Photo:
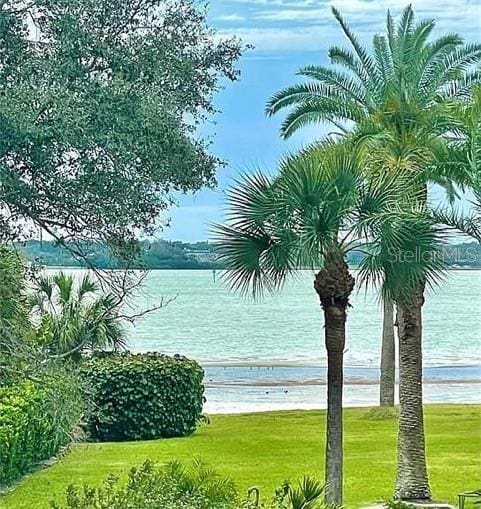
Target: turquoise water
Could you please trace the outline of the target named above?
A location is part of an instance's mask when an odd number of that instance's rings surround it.
[[[257,302],[244,299],[230,292],[218,278],[214,281],[212,271],[152,271],[147,277],[144,288],[131,304],[138,311],[154,306],[164,299],[174,299],[166,307],[146,316],[129,329],[130,349],[134,351],[159,351],[169,354],[182,354],[198,360],[205,368],[206,398],[205,411],[209,413],[224,413],[288,409],[326,408],[325,370],[326,359],[323,343],[323,329],[322,314],[312,286],[313,274],[302,272],[297,279],[288,283],[282,292]],[[481,271],[452,271],[438,289],[427,296],[424,315],[424,400],[429,403],[448,402],[481,403]],[[368,406],[377,404],[379,389],[378,382],[382,315],[376,293],[373,289],[354,294],[348,316],[344,402],[345,406]]]
[[[324,366],[326,361],[322,340],[323,327],[321,310],[312,286],[312,274],[303,271],[296,280],[288,282],[282,292],[257,302],[244,299],[230,292],[219,278],[214,282],[212,271],[154,271],[149,274],[142,295],[135,300],[138,307],[152,306],[162,298],[177,297],[168,306],[142,319],[130,331],[130,345],[133,350],[143,351],[154,350],[171,354],[178,353],[193,357],[205,365],[255,365],[278,366],[303,365]],[[446,280],[438,289],[427,296],[424,317],[424,366],[460,366],[481,365],[481,271],[451,271]],[[376,368],[379,363],[381,327],[382,318],[377,295],[374,290],[360,291],[353,296],[347,326],[346,364],[352,367]]]

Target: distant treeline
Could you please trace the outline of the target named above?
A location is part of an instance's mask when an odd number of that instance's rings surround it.
[[[219,268],[215,261],[214,245],[208,242],[186,243],[175,241],[155,240],[157,241],[141,241],[140,246],[140,254],[133,268],[158,269],[208,269]],[[100,269],[114,269],[122,267],[121,261],[112,256],[108,248],[100,244],[84,246],[82,251],[86,253],[86,260],[79,259],[66,249],[50,241],[36,241],[32,240],[18,246],[20,250],[24,253],[28,260],[33,261],[45,266],[84,267],[90,264]]]
[[[158,240],[154,241],[142,241],[140,245],[141,249],[135,268],[156,269],[222,269],[222,265],[216,261],[216,257],[214,245],[208,242],[187,243],[176,241]],[[86,261],[78,259],[67,250],[49,241],[30,241],[19,246],[29,260],[47,266],[83,267],[87,266]],[[481,268],[481,245],[473,242],[446,246],[443,255],[445,261],[451,268]],[[88,262],[99,269],[120,268],[121,264],[116,258],[112,257],[107,247],[97,244],[86,248]],[[354,267],[362,261],[363,254],[359,252],[352,252],[349,257],[349,263]]]

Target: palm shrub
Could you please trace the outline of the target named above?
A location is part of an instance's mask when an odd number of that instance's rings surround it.
[[[83,352],[102,350],[120,350],[126,348],[126,333],[120,317],[119,300],[116,296],[110,293],[100,293],[99,284],[88,274],[84,275],[77,284],[73,276],[61,272],[52,276],[42,276],[37,279],[34,289],[30,296],[30,306],[33,320],[37,322],[37,340],[52,357],[79,359]]]
[[[454,196],[455,185],[463,177],[456,171],[444,171],[432,163],[439,155],[444,137],[452,125],[446,121],[445,106],[447,102],[462,100],[470,96],[473,86],[481,82],[481,44],[466,44],[458,34],[448,34],[434,40],[430,38],[435,26],[434,20],[427,20],[414,24],[414,11],[409,5],[404,11],[397,25],[388,11],[385,35],[374,35],[371,52],[362,46],[338,11],[333,9],[334,15],[350,44],[350,49],[332,47],[329,52],[332,67],[313,65],[300,69],[299,74],[310,81],[286,88],[273,96],[267,105],[266,111],[269,116],[285,109],[289,110],[281,129],[282,136],[287,138],[305,125],[319,122],[333,124],[342,136],[354,126],[365,131],[360,141],[368,141],[369,152],[378,158],[381,153],[384,158],[384,172],[402,167],[410,174],[413,184],[423,192],[415,193],[415,199],[422,207],[426,203],[428,183],[433,182],[445,187],[450,197]],[[424,443],[421,372],[422,362],[418,362],[418,371],[400,366],[403,373],[411,373],[409,380],[400,389],[401,414],[399,432],[399,448],[403,450],[399,455],[396,494],[406,499],[429,498],[430,493],[424,449],[419,447],[409,451],[409,444]],[[412,300],[416,308],[417,321],[421,319],[425,282],[420,281]],[[392,351],[392,332],[384,336],[383,349]],[[382,383],[382,388],[390,386],[390,402],[393,403],[393,378],[389,384]],[[415,385],[419,393],[404,392],[403,388]],[[400,337],[400,348],[405,350],[410,342]],[[421,342],[421,327],[415,326],[418,344]],[[391,372],[395,357],[390,355],[391,369],[383,370],[383,374]],[[403,330],[408,331],[413,324],[407,323]],[[403,313],[406,320],[410,317],[410,313]]]
[[[227,268],[226,276],[232,288],[245,293],[251,291],[255,296],[279,289],[289,276],[295,276],[297,270],[315,269],[314,289],[319,297],[324,316],[328,371],[326,462],[326,499],[328,503],[340,504],[342,500],[342,435],[343,354],[345,347],[345,327],[350,296],[354,288],[354,279],[349,270],[346,259],[348,253],[364,244],[366,249],[363,278],[378,277],[377,263],[387,261],[392,250],[412,250],[418,233],[431,232],[432,226],[424,210],[401,208],[403,201],[409,201],[411,186],[404,183],[404,178],[388,174],[375,180],[368,179],[364,157],[351,145],[344,143],[314,149],[282,161],[276,179],[260,174],[248,177],[229,193],[230,211],[227,224],[215,227],[219,258]],[[407,266],[393,262],[392,266],[400,270],[392,296],[398,298],[402,289],[408,287],[420,275]],[[435,249],[435,239],[426,234],[420,245],[428,253]],[[373,235],[383,235],[383,245],[374,242]],[[393,276],[389,273],[389,285]]]

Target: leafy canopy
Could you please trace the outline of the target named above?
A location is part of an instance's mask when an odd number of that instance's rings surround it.
[[[68,238],[120,241],[133,238],[135,231],[149,229],[160,212],[173,202],[173,191],[192,191],[215,184],[215,171],[221,162],[209,152],[209,143],[198,136],[197,127],[213,110],[212,96],[219,88],[221,79],[235,80],[238,74],[234,67],[242,49],[236,40],[222,40],[207,26],[204,9],[192,0],[77,0],[36,0],[25,2],[1,0],[0,12],[0,239],[9,240],[27,236],[40,229],[63,241]]]
[[[442,236],[435,226],[434,220],[424,207],[411,207],[417,200],[406,172],[380,174],[377,180],[369,178],[371,172],[363,153],[348,142],[313,149],[282,161],[277,178],[270,178],[260,173],[246,177],[230,192],[227,224],[214,226],[220,260],[227,268],[226,276],[232,287],[244,293],[251,291],[254,295],[277,290],[289,276],[302,269],[321,269],[330,260],[344,258],[351,250],[362,250],[366,255],[361,266],[361,281],[383,285],[383,291],[395,300],[402,300],[423,280],[434,284],[443,265],[441,256]]]

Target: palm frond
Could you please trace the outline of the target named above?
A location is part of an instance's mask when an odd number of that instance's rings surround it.
[[[474,214],[467,215],[452,207],[438,207],[433,212],[434,217],[439,224],[444,225],[458,232],[469,236],[481,243],[481,216]]]
[[[366,117],[363,111],[357,104],[345,100],[333,98],[321,98],[323,99],[312,100],[304,103],[298,106],[291,111],[284,121],[281,127],[281,133],[284,138],[289,138],[301,128],[311,124],[326,122],[332,121],[330,120],[359,122]]]
[[[377,70],[373,59],[362,46],[357,38],[352,32],[339,11],[334,7],[332,7],[332,12],[342,29],[342,30],[350,42],[362,66],[365,76],[365,81],[376,78],[377,76]]]
[[[99,291],[99,287],[95,280],[87,273],[82,278],[77,290],[77,298],[81,301],[84,297],[90,293],[95,293]]]
[[[332,89],[327,85],[322,83],[308,82],[310,83],[299,84],[288,87],[278,92],[271,97],[266,106],[265,112],[267,116],[272,116],[282,109],[311,100],[318,97],[329,96]]]
[[[362,262],[360,268],[359,279],[362,283],[381,287],[385,297],[397,302],[403,302],[409,299],[418,288],[423,286],[434,287],[442,281],[446,268],[442,254],[442,249],[446,241],[445,232],[437,227],[435,218],[422,208],[411,210],[401,210],[379,215],[376,221],[371,222],[371,232],[373,240],[370,244],[368,254]]]
[[[65,272],[61,272],[53,275],[53,280],[55,284],[59,303],[64,306],[70,302],[72,295],[72,290],[74,282],[73,277],[64,273]]]
[[[358,81],[347,75],[332,69],[318,66],[308,66],[301,69],[298,74],[323,82],[326,86],[326,93],[322,94],[325,96],[336,95],[341,98],[345,97],[356,102],[360,105],[364,105],[366,97],[365,87]]]

